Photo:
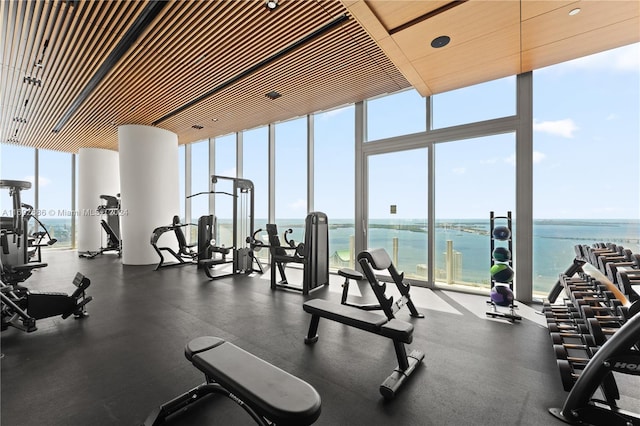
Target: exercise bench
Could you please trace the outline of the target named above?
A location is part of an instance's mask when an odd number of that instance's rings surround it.
[[[398,365],[391,374],[380,386],[379,391],[385,399],[392,399],[406,380],[413,372],[418,364],[422,363],[425,353],[419,350],[413,350],[408,356],[404,345],[412,342],[414,328],[412,324],[395,318],[395,314],[403,304],[393,303],[393,297],[385,297],[386,284],[377,281],[373,270],[393,267],[384,248],[361,252],[358,256],[358,260],[379,302],[379,308],[383,311],[384,315],[360,307],[334,303],[321,299],[309,300],[303,304],[304,311],[312,315],[307,335],[305,339],[305,344],[315,344],[319,338],[317,333],[320,317],[392,339],[398,362]],[[420,318],[425,317],[418,312],[408,296],[408,286],[407,292],[400,301],[408,305],[412,316]]]
[[[185,356],[197,368],[205,374],[206,382],[164,404],[152,412],[145,422],[143,426],[154,426],[162,424],[171,416],[181,411],[210,394],[222,394],[240,405],[253,419],[258,425],[301,426],[313,424],[319,417],[321,410],[321,398],[315,389],[308,383],[255,356],[233,344],[217,337],[203,336],[192,340],[185,346]]]

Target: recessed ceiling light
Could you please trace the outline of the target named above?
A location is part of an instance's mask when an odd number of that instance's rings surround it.
[[[217,122],[218,120],[218,118],[213,118],[212,120],[213,122]]]
[[[431,42],[431,46],[434,48],[441,48],[447,45],[450,41],[450,37],[445,35],[434,38]]]
[[[579,8],[575,8],[571,10],[570,10],[569,14],[570,16],[574,16],[580,13],[581,11],[581,9]]]
[[[281,95],[281,94],[276,91],[271,91],[264,95],[267,97],[272,100],[274,100],[282,96]]]
[[[198,130],[203,129],[203,126],[199,125],[192,125],[191,127]]]
[[[278,6],[278,0],[266,0],[265,3],[265,7],[270,10],[273,10],[277,8]]]

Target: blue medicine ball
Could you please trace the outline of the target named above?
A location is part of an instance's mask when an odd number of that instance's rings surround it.
[[[508,227],[506,226],[496,226],[493,231],[493,237],[494,239],[502,241],[507,240],[511,237],[511,233]]]
[[[498,247],[493,250],[493,251],[492,255],[493,259],[499,262],[506,262],[510,260],[511,258],[511,254],[510,250],[504,247]]]
[[[514,297],[512,290],[508,286],[500,285],[495,285],[491,290],[490,295],[491,301],[500,306],[508,306],[513,303]]]

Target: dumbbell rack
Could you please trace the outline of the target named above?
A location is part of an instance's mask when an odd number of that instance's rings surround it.
[[[490,250],[489,254],[490,258],[490,267],[492,267],[496,264],[501,263],[507,264],[511,269],[513,266],[513,245],[512,222],[512,215],[511,211],[508,211],[506,216],[496,216],[492,210],[490,213],[490,228],[489,232],[490,238]],[[509,230],[509,237],[506,241],[508,250],[511,255],[507,261],[501,262],[496,261],[493,256],[494,249],[496,248],[496,240],[494,237],[494,230],[496,225],[496,221],[506,221],[505,224]],[[486,304],[490,305],[491,310],[486,312],[486,315],[493,318],[505,318],[512,322],[518,321],[522,319],[522,317],[514,312],[518,307],[513,301],[509,304],[507,312],[501,311],[493,300],[488,300]],[[491,289],[495,288],[496,282],[491,275],[490,279]],[[509,283],[503,283],[508,285],[511,291],[513,292],[513,280]]]
[[[576,246],[576,259],[551,290],[543,309],[547,322],[564,390],[570,393],[561,407],[548,409],[552,415],[569,424],[640,425],[640,414],[619,407],[621,396],[617,381],[622,379],[628,387],[633,384],[631,376],[640,376],[640,317],[636,303],[630,304],[628,300],[596,265],[601,265],[596,256],[588,256],[590,248]],[[562,291],[566,298],[559,303],[554,303]]]

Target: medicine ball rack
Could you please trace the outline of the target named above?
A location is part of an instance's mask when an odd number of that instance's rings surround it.
[[[512,215],[511,211],[507,211],[507,216],[496,216],[492,210],[490,213],[490,228],[489,232],[490,240],[490,268],[497,264],[506,264],[509,268],[513,268],[513,244],[512,221]],[[513,301],[509,304],[507,313],[498,309],[498,305],[491,299],[486,302],[492,309],[487,311],[486,315],[493,318],[503,318],[513,322],[522,320],[521,316],[515,313],[517,306]],[[507,249],[510,255],[505,261],[499,261],[494,258],[494,251],[497,246],[495,241],[503,241],[507,243]],[[494,233],[496,226],[496,220],[499,223],[506,221],[504,225],[509,229],[508,238],[504,239],[499,239],[495,238]],[[493,276],[490,276],[491,288],[493,290],[497,283]],[[500,283],[500,285],[508,285],[508,287],[513,293],[513,280],[507,283]]]

